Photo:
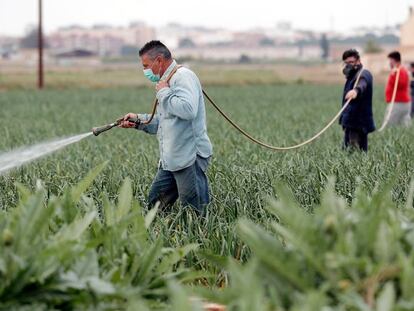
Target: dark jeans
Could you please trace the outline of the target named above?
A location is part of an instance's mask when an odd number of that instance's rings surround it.
[[[412,96],[411,111],[411,116],[413,120],[414,117],[414,93]]]
[[[173,172],[164,170],[160,166],[151,187],[149,195],[149,200],[150,206],[154,206],[158,200],[160,203],[160,209],[162,210],[174,204],[178,197],[183,206],[192,206],[199,214],[204,214],[206,205],[210,202],[209,193],[208,180],[206,174],[209,159],[197,157],[196,161],[191,166],[181,170]]]
[[[345,149],[350,147],[355,149],[359,149],[366,152],[368,151],[368,133],[365,131],[361,129],[348,128],[344,128],[344,145]]]

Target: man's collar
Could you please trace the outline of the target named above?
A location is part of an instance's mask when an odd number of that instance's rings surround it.
[[[161,78],[161,80],[165,80],[176,66],[177,66],[177,63],[174,59],[172,62],[164,73]]]

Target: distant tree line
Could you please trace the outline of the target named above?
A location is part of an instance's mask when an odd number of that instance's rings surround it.
[[[333,37],[329,37],[329,44],[338,44],[359,45],[364,45],[371,41],[376,43],[380,45],[385,44],[398,44],[400,39],[399,37],[391,34],[383,35],[379,36],[371,33],[372,34],[368,34],[361,36],[353,36],[345,38]],[[298,45],[299,43],[304,46],[311,45],[317,45],[321,43],[321,39],[316,37],[311,37],[313,38],[303,39],[297,42],[288,44],[289,45]]]
[[[28,31],[24,37],[20,40],[20,47],[26,49],[33,49],[38,48],[38,29],[36,28],[32,28],[32,29]],[[44,38],[44,47],[47,48],[48,46],[47,42]]]

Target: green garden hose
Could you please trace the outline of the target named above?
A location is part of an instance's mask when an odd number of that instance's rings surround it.
[[[243,129],[226,114],[212,99],[204,89],[203,94],[207,99],[220,114],[236,129],[243,135],[248,139],[254,143],[259,145],[265,148],[276,151],[284,151],[296,149],[304,146],[312,142],[322,135],[340,116],[343,112],[349,105],[352,99],[350,99],[344,104],[342,108],[335,116],[323,129],[313,136],[307,140],[301,143],[292,146],[282,147],[273,146],[263,142],[255,138],[250,134]],[[354,85],[354,89],[356,88],[360,80],[362,72],[365,70],[362,68],[359,73],[357,77],[356,81]]]

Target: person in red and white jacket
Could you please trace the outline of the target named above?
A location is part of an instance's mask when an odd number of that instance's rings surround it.
[[[385,95],[386,103],[389,104],[393,101],[393,96],[398,70],[400,71],[394,105],[388,123],[390,125],[400,125],[409,126],[411,123],[411,107],[410,84],[410,76],[408,71],[401,63],[401,54],[397,51],[389,53],[388,57],[391,70],[385,90]],[[388,104],[386,114],[388,114],[392,106]]]

